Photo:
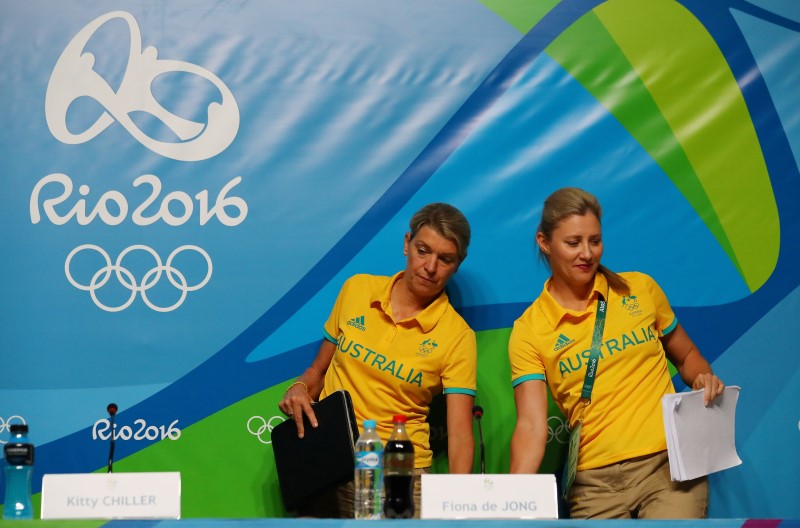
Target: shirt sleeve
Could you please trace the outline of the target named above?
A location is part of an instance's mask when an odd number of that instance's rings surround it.
[[[475,333],[467,327],[457,338],[446,362],[442,369],[442,385],[444,394],[461,394],[476,395],[477,361],[477,349]]]
[[[514,323],[509,340],[508,351],[511,370],[511,381],[513,387],[530,380],[545,380],[545,371],[543,362],[535,347],[533,331],[527,323],[520,318]],[[528,311],[523,317],[529,315]]]
[[[653,303],[654,307],[656,323],[656,327],[661,337],[670,333],[677,326],[678,321],[672,309],[664,292],[654,279],[645,275],[648,291]]]

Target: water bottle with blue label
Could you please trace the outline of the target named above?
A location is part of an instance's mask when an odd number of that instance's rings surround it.
[[[356,519],[380,519],[382,515],[382,494],[383,480],[382,476],[383,454],[383,446],[380,438],[376,432],[376,420],[364,420],[363,425],[363,432],[356,442],[355,451],[355,499],[354,510]]]
[[[3,515],[3,520],[26,520],[33,519],[33,508],[31,498],[31,491],[34,455],[34,447],[27,438],[28,426],[24,424],[15,424],[10,426],[11,437],[4,447],[4,454],[6,462],[5,473],[5,497]]]

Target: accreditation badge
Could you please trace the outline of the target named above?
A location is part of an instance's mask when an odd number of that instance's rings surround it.
[[[567,457],[562,477],[562,484],[563,498],[567,499],[569,491],[575,479],[577,469],[578,453],[580,442],[580,434],[582,427],[582,421],[578,421],[575,427],[571,429],[569,440]]]

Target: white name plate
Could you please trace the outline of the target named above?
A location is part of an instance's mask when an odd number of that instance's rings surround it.
[[[180,519],[180,511],[181,481],[179,472],[144,472],[140,473],[72,474],[47,474],[43,476],[41,513],[41,519]]]
[[[421,480],[421,519],[558,519],[557,493],[555,477],[551,474],[489,474],[477,475],[422,474]]]

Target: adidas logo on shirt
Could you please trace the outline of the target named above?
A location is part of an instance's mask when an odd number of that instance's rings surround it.
[[[347,325],[351,326],[362,331],[366,330],[364,323],[365,323],[365,316],[361,316],[355,317],[347,321]]]
[[[575,342],[575,340],[569,338],[563,334],[560,334],[556,342],[554,347],[554,351],[558,351],[571,344]]]

